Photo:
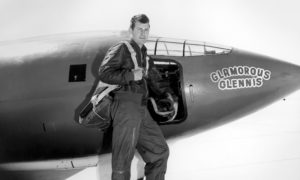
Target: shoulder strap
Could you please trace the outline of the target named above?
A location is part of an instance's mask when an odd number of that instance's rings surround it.
[[[122,43],[124,43],[127,47],[131,54],[131,57],[134,64],[136,70],[138,67],[138,65],[136,57],[136,53],[131,45],[128,41],[122,41]],[[148,74],[149,64],[149,58],[147,55],[146,60],[146,70],[145,68],[146,75]]]
[[[131,57],[134,64],[134,69],[137,69],[138,67],[138,65],[136,57],[136,53],[131,45],[128,41],[122,41],[122,43],[124,43],[127,47],[130,53],[131,53]]]

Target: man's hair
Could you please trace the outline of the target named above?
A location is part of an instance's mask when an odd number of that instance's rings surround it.
[[[138,22],[145,24],[145,23],[149,23],[150,20],[149,19],[145,14],[140,14],[133,16],[131,19],[130,28],[133,30],[135,26],[135,23]]]

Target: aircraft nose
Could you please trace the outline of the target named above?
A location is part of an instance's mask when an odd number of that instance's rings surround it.
[[[244,64],[248,64],[249,70],[249,74],[253,77],[261,78],[261,80],[257,82],[261,87],[262,91],[269,92],[275,96],[279,98],[284,96],[297,90],[300,88],[300,66],[286,61],[267,56],[247,52],[243,52],[243,59],[245,59]]]
[[[287,94],[292,92],[300,88],[300,66],[294,64],[279,60],[275,59],[271,59],[273,60],[272,64],[268,65],[268,69],[269,68],[271,73],[270,78],[269,86],[273,87],[272,89],[279,91],[281,90],[285,93],[282,94]],[[265,59],[268,60],[269,58]]]

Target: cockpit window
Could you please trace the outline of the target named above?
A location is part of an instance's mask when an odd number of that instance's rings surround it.
[[[150,38],[146,45],[148,52],[149,55],[155,55],[176,56],[195,56],[212,55],[227,54],[231,52],[232,48],[230,47],[223,46],[219,45],[216,45],[209,43],[193,41],[179,40],[174,39],[158,38]]]
[[[182,43],[170,42],[165,42],[161,41],[157,44],[156,55],[160,55],[175,56],[183,56],[183,45]]]
[[[203,46],[198,44],[185,44],[185,47],[184,56],[198,56],[205,55],[205,52]]]

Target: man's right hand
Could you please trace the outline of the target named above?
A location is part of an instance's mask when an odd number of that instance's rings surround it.
[[[143,77],[143,69],[142,68],[139,68],[135,69],[132,71],[134,75],[134,81],[138,81],[142,79]]]

